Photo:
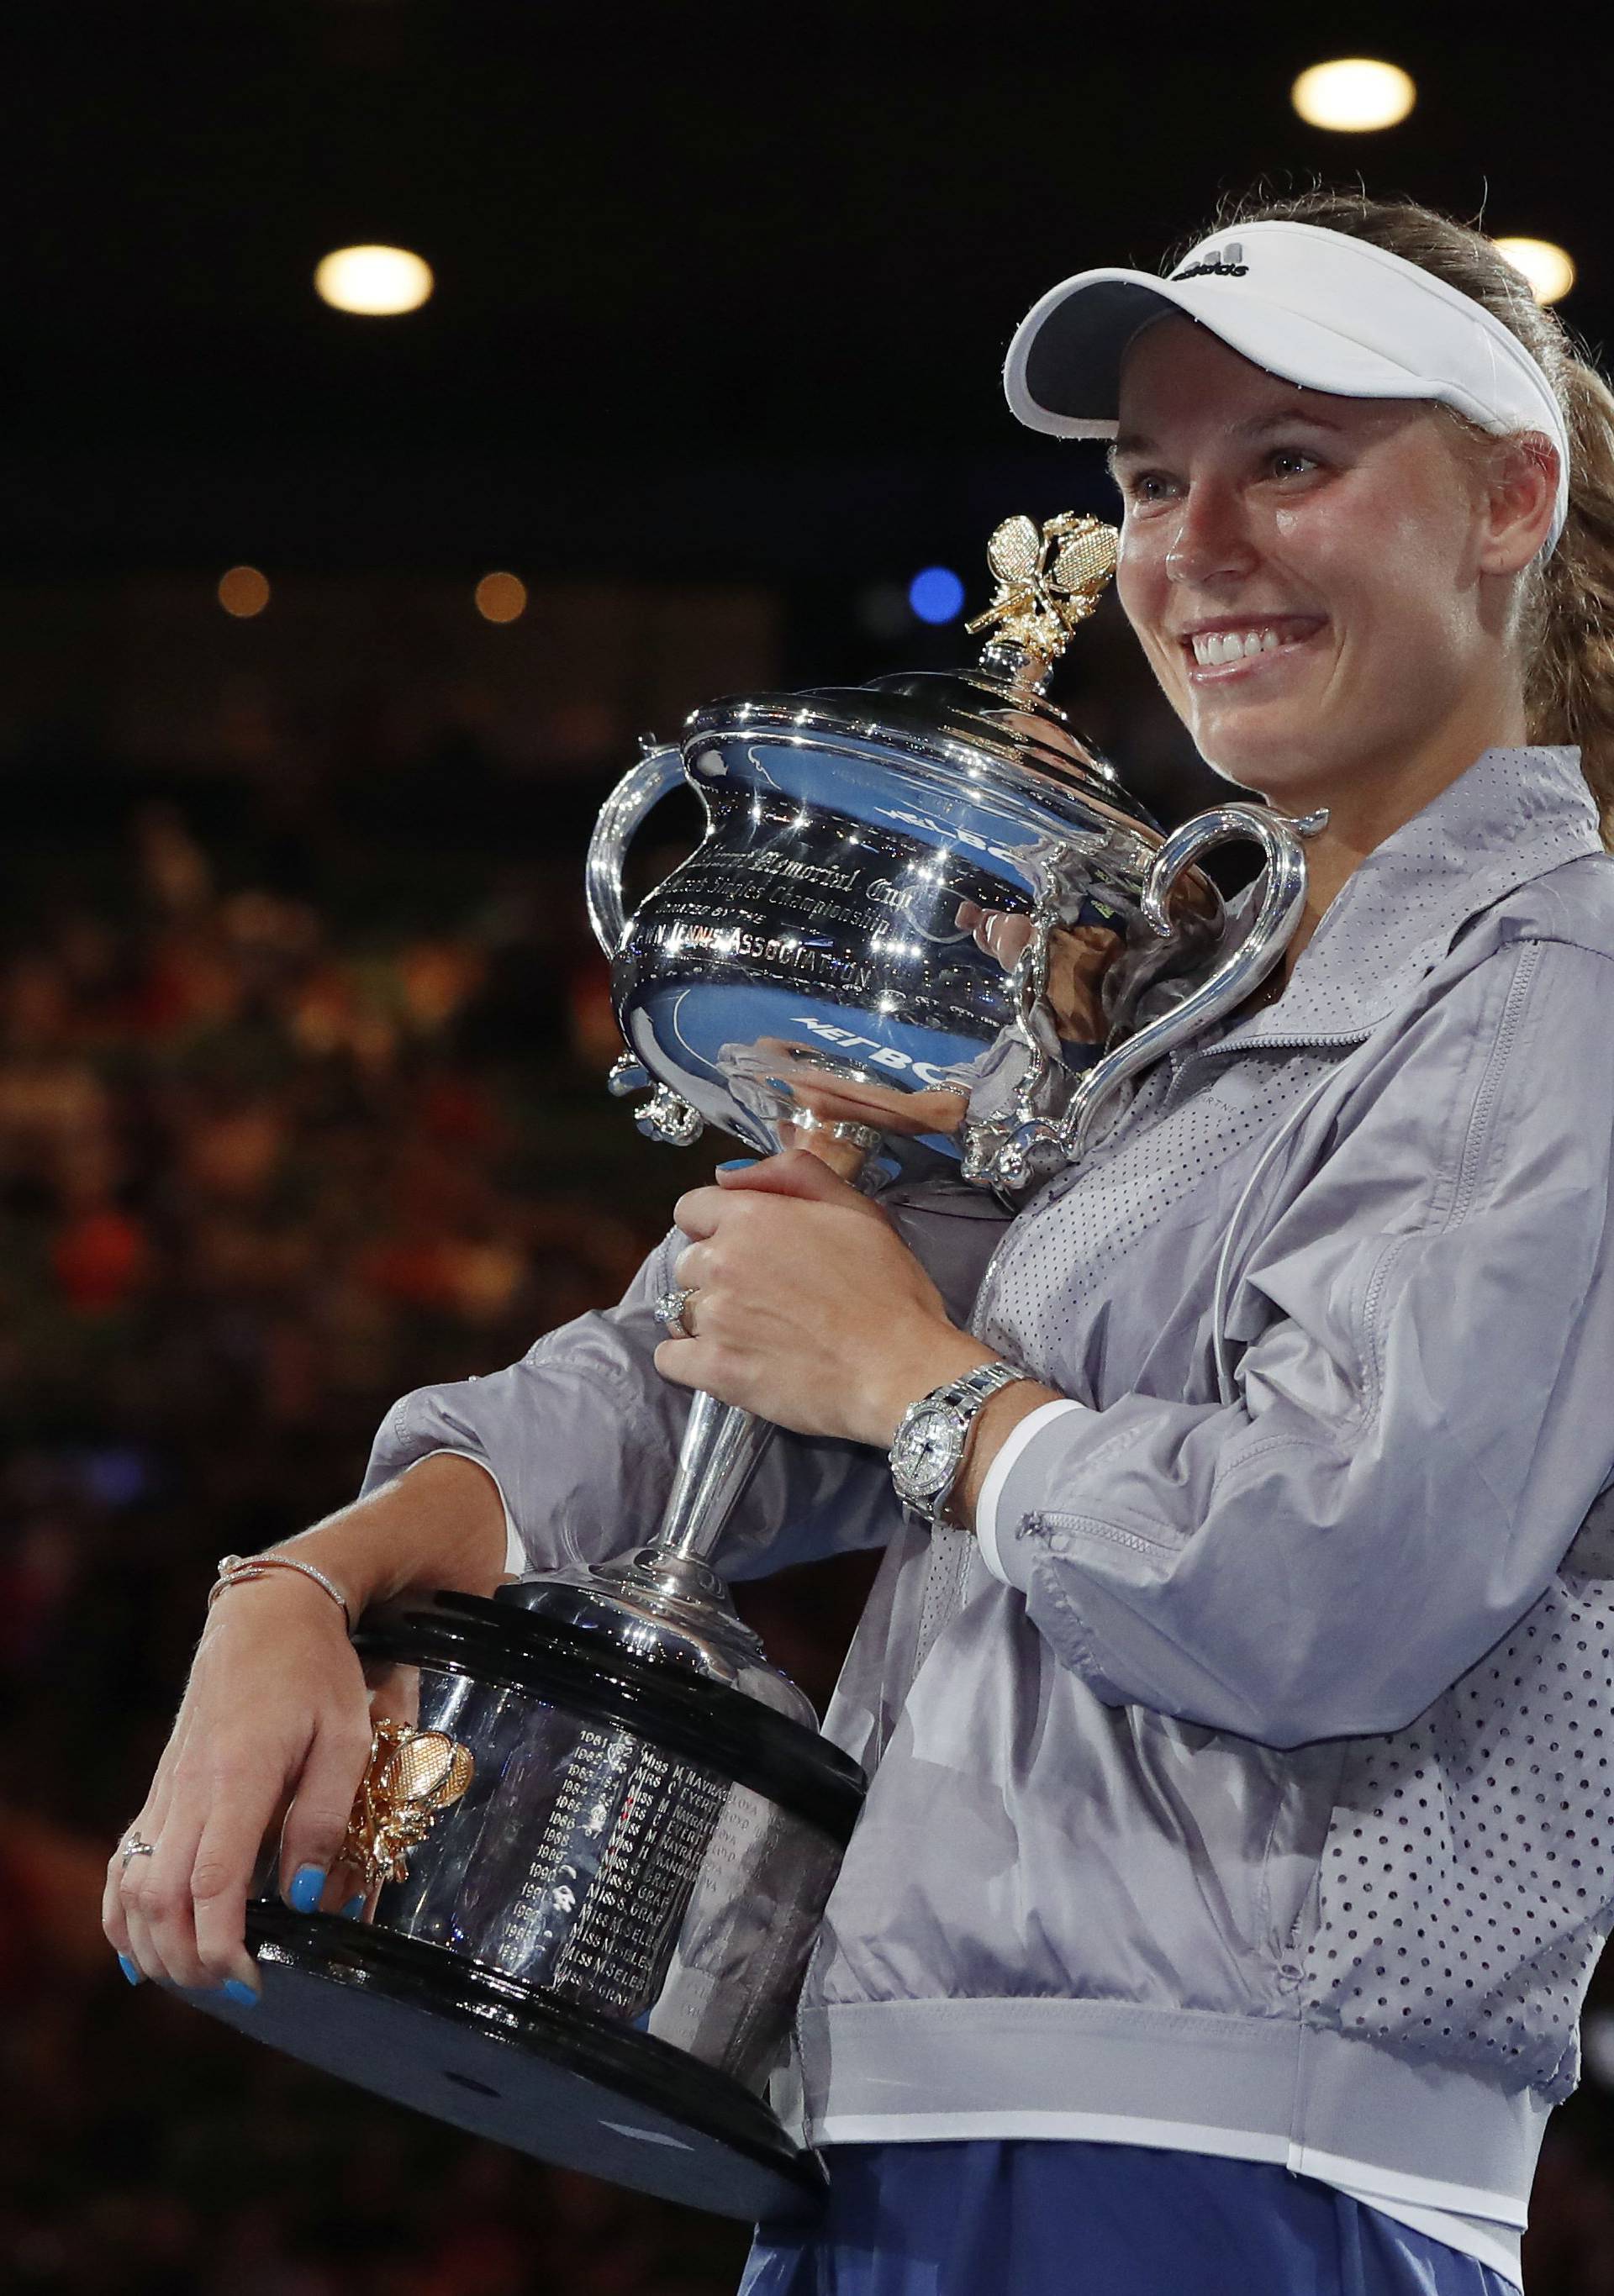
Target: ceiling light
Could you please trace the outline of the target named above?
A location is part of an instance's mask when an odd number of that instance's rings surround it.
[[[476,586],[473,598],[477,610],[486,620],[496,623],[509,623],[519,618],[525,610],[529,595],[524,585],[514,573],[496,571],[485,575]]]
[[[229,615],[240,619],[251,618],[261,613],[269,603],[271,586],[261,570],[248,565],[237,565],[228,570],[221,578],[217,586],[218,603]]]
[[[1385,128],[1405,119],[1416,102],[1416,89],[1411,77],[1396,65],[1361,57],[1330,61],[1304,71],[1293,84],[1290,98],[1298,115],[1311,126],[1340,132],[1362,132]]]
[[[345,312],[366,316],[392,316],[419,308],[432,294],[435,280],[430,267],[419,256],[403,249],[383,245],[357,245],[335,250],[322,259],[314,275],[315,290],[328,305]]]
[[[1524,275],[1539,304],[1549,305],[1561,299],[1574,285],[1577,275],[1576,266],[1567,251],[1553,242],[1529,237],[1511,236],[1499,238],[1494,243],[1505,260]]]

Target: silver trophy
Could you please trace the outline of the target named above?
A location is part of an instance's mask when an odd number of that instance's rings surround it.
[[[367,1892],[363,1922],[292,1914],[274,1895],[272,1858],[248,1920],[264,1977],[262,2005],[243,2013],[212,1993],[198,2003],[311,2062],[541,2157],[746,2218],[770,2215],[815,2194],[821,2172],[766,2102],[811,1948],[865,1784],[738,1618],[711,1559],[770,1428],[697,1394],[657,1535],[612,1564],[524,1579],[490,1601],[448,1594],[365,1618],[355,1643],[389,1687],[346,1850]],[[649,745],[603,808],[588,859],[588,896],[628,1048],[613,1087],[650,1089],[639,1123],[676,1143],[712,1124],[761,1152],[804,1144],[863,1185],[930,1168],[1014,1197],[1080,1155],[1101,1106],[1144,1064],[1235,1009],[1280,961],[1304,898],[1303,824],[1247,804],[1215,808],[1165,838],[1042,693],[1049,668],[1110,577],[1116,536],[1093,519],[1009,520],[991,538],[990,640],[974,669],[716,703],[694,713],[678,746]],[[708,825],[700,844],[630,916],[622,888],[629,842],[661,795],[685,782],[699,794]],[[1213,845],[1252,838],[1267,863],[1255,897],[1233,915],[1195,863]]]
[[[803,1145],[864,1184],[930,1167],[1015,1197],[1079,1157],[1102,1107],[1143,1067],[1239,1008],[1278,964],[1299,920],[1307,880],[1302,839],[1317,826],[1248,802],[1215,807],[1165,837],[1044,694],[1050,669],[1114,572],[1116,530],[1091,517],[1066,513],[1039,527],[1019,515],[999,526],[987,547],[997,594],[968,629],[991,631],[977,667],[956,673],[898,674],[864,686],[719,701],[693,713],[678,746],[650,743],[603,808],[587,859],[589,914],[612,968],[613,1001],[628,1051],[611,1075],[613,1092],[651,1091],[636,1118],[653,1137],[687,1145],[710,1123],[762,1153]],[[750,1414],[696,1396],[660,1534],[627,1568],[631,1580],[726,1602],[706,1563],[770,1430]],[[630,917],[622,895],[624,864],[635,831],[666,791],[687,783],[704,808],[706,835]],[[1215,846],[1253,840],[1266,863],[1256,897],[1232,915],[1196,862]]]

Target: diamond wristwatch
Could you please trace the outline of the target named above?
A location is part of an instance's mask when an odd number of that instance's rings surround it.
[[[1012,1382],[1029,1379],[1031,1374],[1001,1360],[984,1365],[925,1395],[908,1407],[897,1429],[889,1451],[889,1464],[898,1496],[911,1512],[934,1526],[941,1516],[959,1472],[974,1420],[986,1400]]]

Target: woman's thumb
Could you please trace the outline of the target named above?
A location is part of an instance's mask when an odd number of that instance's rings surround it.
[[[817,1154],[795,1147],[762,1160],[736,1160],[717,1168],[718,1184],[727,1190],[767,1193],[820,1201],[843,1201],[857,1193],[835,1174]]]

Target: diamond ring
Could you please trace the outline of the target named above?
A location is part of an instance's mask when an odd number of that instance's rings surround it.
[[[698,1287],[685,1286],[674,1289],[660,1296],[655,1303],[655,1315],[670,1338],[692,1339],[696,1335],[685,1320],[691,1302],[696,1296]]]
[[[119,1849],[121,1869],[126,1870],[132,1857],[154,1855],[153,1847],[136,1833],[131,1833],[121,1842]]]

